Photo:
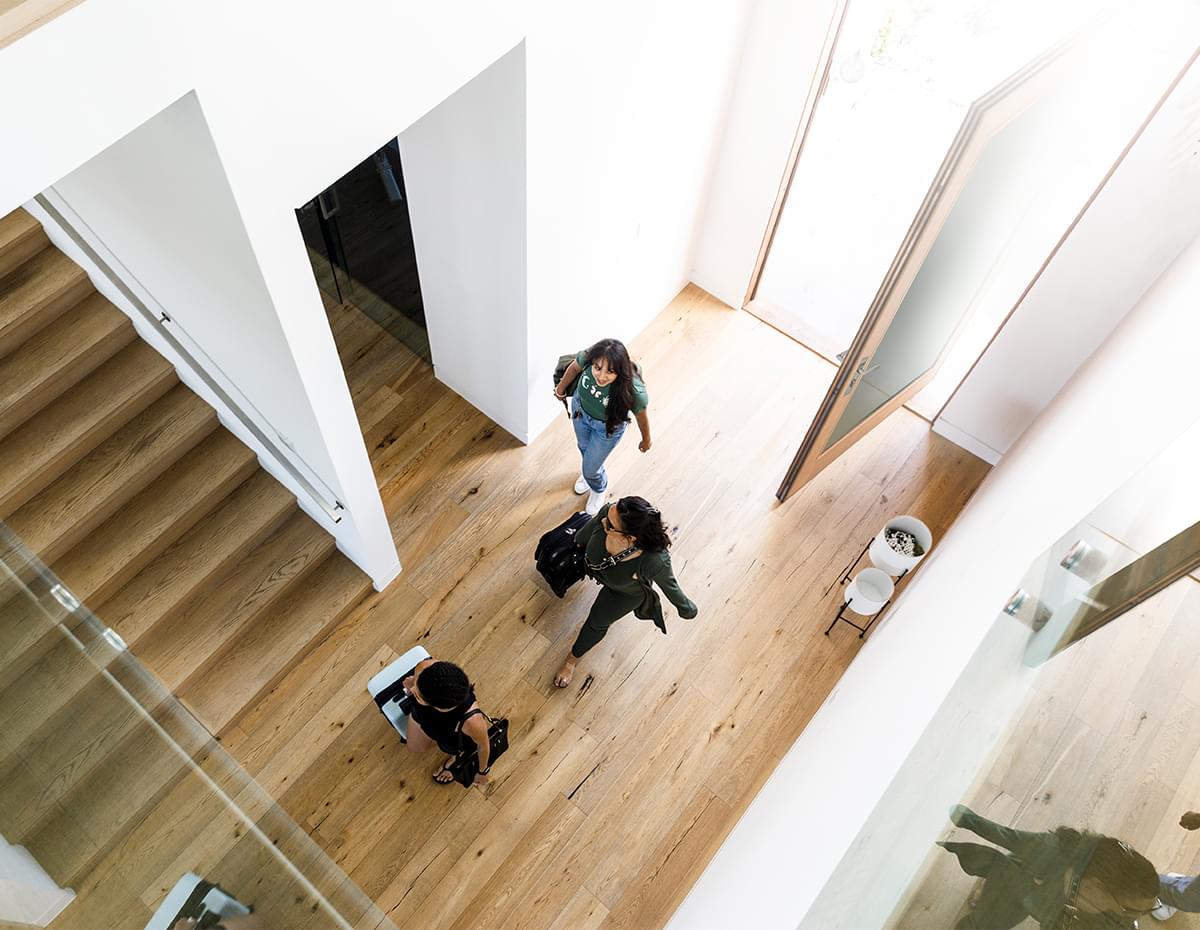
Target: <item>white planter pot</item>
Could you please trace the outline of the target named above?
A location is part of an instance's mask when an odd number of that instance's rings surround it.
[[[863,616],[871,616],[878,612],[892,596],[894,592],[894,584],[891,578],[883,571],[877,568],[865,568],[846,586],[845,597],[847,605],[853,612]]]
[[[933,541],[931,532],[925,524],[914,516],[902,515],[889,520],[873,540],[869,548],[869,555],[871,564],[894,577],[912,569],[924,556],[907,556],[893,549],[884,537],[888,530],[896,529],[911,533],[927,554],[931,548]]]

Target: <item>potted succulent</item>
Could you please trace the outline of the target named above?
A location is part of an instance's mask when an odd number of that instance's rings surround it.
[[[869,551],[871,563],[893,577],[912,570],[927,553],[932,545],[932,534],[926,525],[919,519],[910,515],[902,515],[889,520],[870,544]]]

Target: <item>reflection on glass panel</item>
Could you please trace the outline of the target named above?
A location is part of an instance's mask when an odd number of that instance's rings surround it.
[[[1059,605],[1052,608],[1053,622],[1031,643],[1030,656],[1035,662],[1047,653],[1055,654],[1090,635],[1195,568],[1200,561],[1200,522],[1177,534],[1148,553],[1133,559],[1114,560],[1102,549],[1079,540],[1058,563],[1061,569],[1094,582],[1074,594],[1059,593]]]
[[[1200,432],[1199,423],[1081,521],[1053,541],[1013,585],[1014,595],[998,614],[984,639],[801,924],[801,930],[997,928],[1146,928],[1169,918],[1172,928],[1200,928],[1200,720],[1200,526],[1200,487],[1193,478]]]
[[[398,140],[393,139],[295,212],[318,286],[331,298],[354,307],[427,362],[431,358],[423,301]]]
[[[935,365],[972,307],[972,303],[1004,251],[1007,242],[1056,167],[1042,155],[1045,149],[1062,143],[1051,115],[1056,102],[1052,95],[1036,102],[991,138],[966,183],[873,356],[865,358],[856,377],[852,395],[825,447],[829,448]]]
[[[23,861],[35,863],[61,892],[54,927],[158,928],[226,926],[230,928],[393,928],[392,924],[172,695],[126,651],[123,641],[94,615],[0,522],[0,834],[9,845],[24,847]],[[0,893],[0,924],[15,916],[10,898]]]

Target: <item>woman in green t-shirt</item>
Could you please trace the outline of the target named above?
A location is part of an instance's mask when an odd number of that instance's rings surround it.
[[[581,474],[573,486],[577,494],[589,493],[585,509],[591,515],[595,515],[605,500],[608,484],[604,463],[623,436],[630,414],[635,415],[642,437],[639,448],[644,453],[651,447],[650,429],[647,413],[648,395],[644,384],[635,370],[625,346],[619,340],[603,339],[577,355],[554,390],[555,398],[564,402],[567,386],[578,377],[572,400],[572,419],[582,460]]]

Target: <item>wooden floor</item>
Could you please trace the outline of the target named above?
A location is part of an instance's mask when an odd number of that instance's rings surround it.
[[[538,536],[582,504],[570,489],[580,464],[566,416],[526,448],[432,378],[431,371],[391,340],[382,342],[352,309],[331,307],[329,312],[405,570],[385,593],[369,597],[266,694],[232,715],[236,723],[219,731],[224,745],[402,928],[655,928],[663,925],[730,829],[862,645],[849,627],[821,635],[837,606],[830,586],[887,516],[919,513],[939,539],[988,470],[986,465],[931,433],[926,422],[903,411],[781,507],[772,495],[832,374],[831,366],[760,322],[688,287],[631,346],[647,373],[655,447],[643,456],[630,438],[608,464],[615,493],[639,493],[659,505],[675,529],[673,560],[682,585],[702,611],[692,624],[667,613],[668,636],[630,616],[581,661],[571,688],[557,692],[550,684],[597,590],[585,582],[559,601],[536,578],[531,557]],[[429,780],[438,758],[407,753],[366,696],[366,679],[416,642],[468,669],[485,710],[511,718],[511,746],[486,788],[438,787]]]
[[[1148,857],[1161,872],[1200,873],[1200,832],[1187,832],[1177,824],[1183,812],[1200,809],[1200,679],[1194,671],[1200,659],[1200,583],[1188,577],[1055,658],[1046,666],[995,762],[983,773],[964,803],[990,818],[1031,831],[1066,825],[1118,836]],[[952,927],[975,880],[963,874],[949,854],[931,852],[922,880],[893,926],[897,930],[925,930]],[[1172,928],[1200,928],[1200,914],[1177,913],[1169,922]],[[1144,918],[1141,926],[1155,926],[1152,918]]]
[[[0,50],[8,45],[83,1],[81,0],[0,0]]]

